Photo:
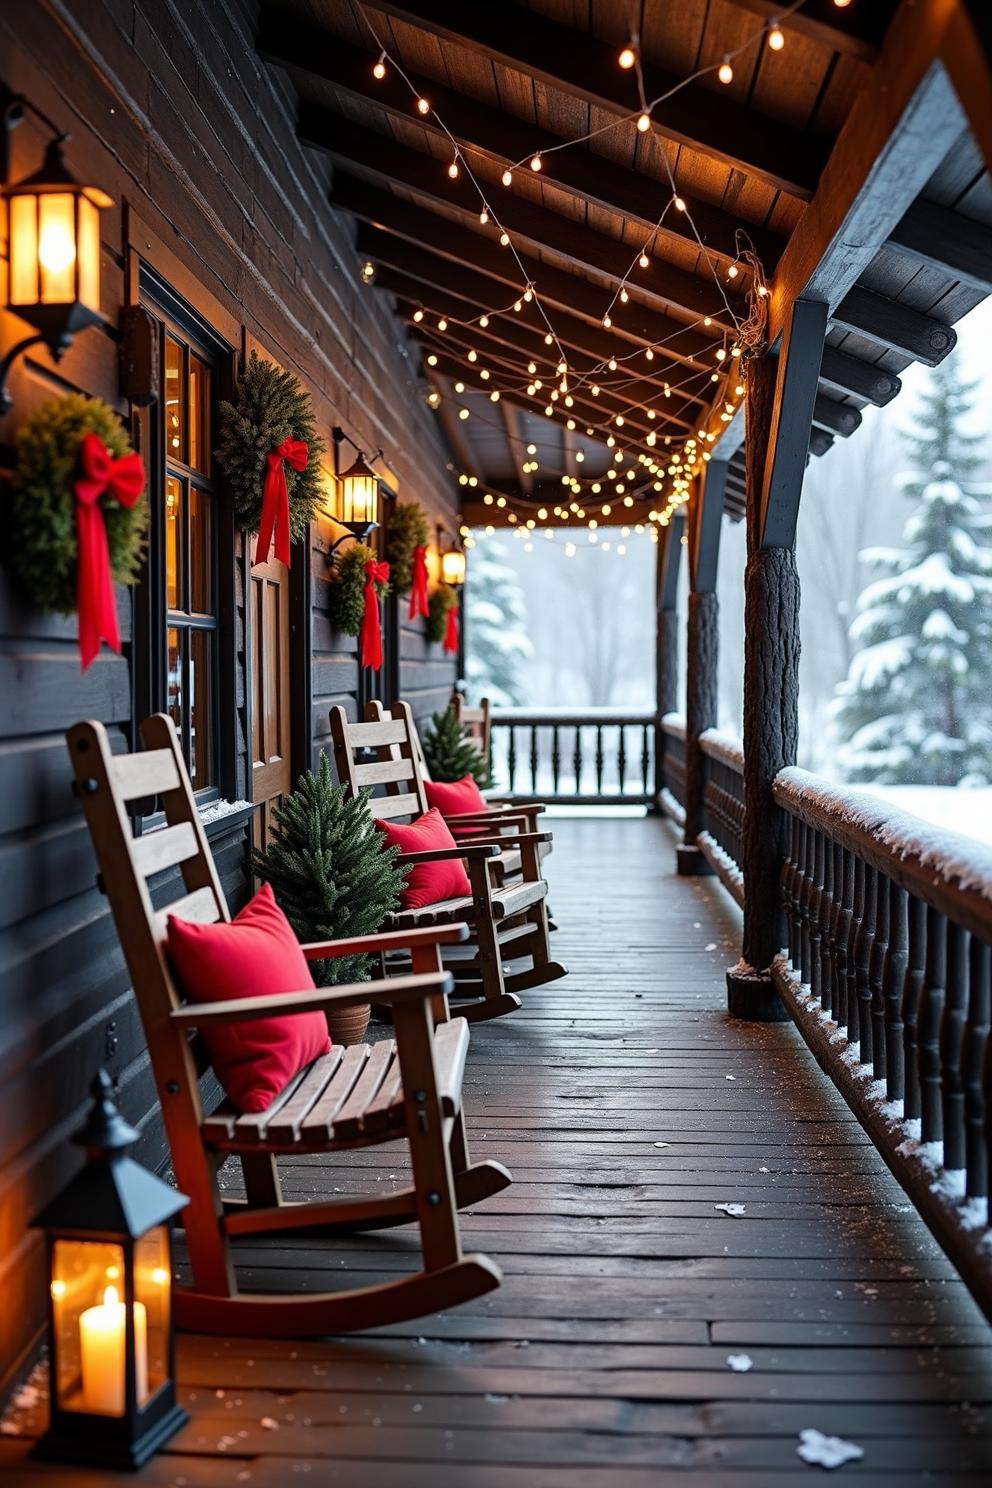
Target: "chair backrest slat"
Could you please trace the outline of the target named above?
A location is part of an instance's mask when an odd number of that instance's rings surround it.
[[[462,694],[457,692],[452,695],[452,704],[456,717],[468,730],[470,736],[478,746],[487,764],[491,763],[491,706],[489,698],[482,698],[477,708],[467,705]]]
[[[195,890],[170,903],[156,913],[156,932],[160,938],[165,938],[167,931],[167,924],[170,916],[186,921],[198,923],[215,923],[221,918],[213,890],[207,886]]]
[[[416,731],[408,703],[396,702],[388,714],[377,699],[367,705],[365,722],[350,722],[341,706],[330,709],[330,721],[338,778],[352,795],[371,785],[385,785],[386,794],[371,797],[369,804],[372,815],[380,821],[421,815],[428,809],[417,747]],[[374,747],[375,762],[362,759],[363,752]]]
[[[354,777],[358,787],[408,782],[410,775],[409,762],[403,759],[396,759],[357,764],[354,769]]]
[[[118,756],[113,759],[111,774],[114,787],[123,800],[129,801],[144,797],[153,797],[176,789],[181,784],[173,754],[168,749],[156,749]]]
[[[410,793],[406,793],[399,795],[387,795],[370,798],[369,809],[373,817],[378,820],[389,820],[422,815],[418,795]]]
[[[173,826],[167,826],[134,839],[132,853],[135,868],[144,878],[175,866],[196,854],[198,850],[196,836],[191,825],[185,821]]]

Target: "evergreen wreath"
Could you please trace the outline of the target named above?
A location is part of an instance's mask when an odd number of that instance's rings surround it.
[[[365,609],[364,591],[366,582],[364,565],[377,557],[372,549],[363,542],[348,543],[339,560],[330,591],[330,617],[334,629],[346,635],[358,636],[361,632]],[[380,600],[389,590],[389,582],[376,582],[376,588]]]
[[[455,782],[470,774],[481,789],[491,785],[490,772],[484,756],[455,713],[454,706],[450,706],[443,712],[435,713],[423,737],[423,751],[431,779],[440,782]]]
[[[429,539],[429,528],[424,510],[417,501],[397,503],[389,518],[385,558],[390,563],[391,580],[398,594],[408,594],[412,586],[414,549],[418,546],[427,546]]]
[[[303,943],[359,936],[377,932],[388,914],[398,906],[401,890],[409,869],[394,865],[399,848],[387,846],[368,809],[368,789],[349,800],[341,786],[332,785],[328,755],[322,752],[317,773],[309,771],[300,777],[294,790],[273,811],[274,823],[268,848],[252,853],[257,874],[270,885],[295,934]],[[373,958],[366,955],[314,961],[311,966],[317,986],[368,980]]]
[[[440,643],[444,640],[449,612],[458,604],[458,594],[452,586],[442,584],[438,586],[430,596],[427,626],[429,639],[433,642]]]
[[[79,451],[84,435],[94,433],[117,460],[131,451],[132,445],[116,411],[105,402],[72,392],[43,404],[20,425],[16,437],[16,461],[11,483],[10,516],[12,565],[27,597],[41,609],[73,615],[77,607],[77,563],[78,541],[74,483],[79,471]],[[120,583],[134,583],[141,565],[149,506],[144,495],[129,509],[106,494],[100,499],[114,581]]]
[[[327,447],[318,432],[311,397],[294,375],[280,369],[252,352],[238,384],[235,402],[223,401],[220,406],[221,432],[217,456],[231,488],[235,515],[240,525],[249,532],[257,532],[260,524],[267,455],[288,438],[303,441],[308,446],[308,461],[303,470],[296,472],[287,461],[284,468],[289,495],[291,540],[298,541],[305,537],[310,522],[317,516],[322,496],[321,456]]]

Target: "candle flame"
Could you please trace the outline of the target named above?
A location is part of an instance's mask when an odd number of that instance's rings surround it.
[[[112,1286],[107,1286],[105,1290],[103,1299],[104,1305],[110,1307],[118,1305],[119,1301],[119,1295],[116,1287]]]

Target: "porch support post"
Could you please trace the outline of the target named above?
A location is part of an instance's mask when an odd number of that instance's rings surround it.
[[[780,770],[795,763],[798,739],[799,583],[795,558],[796,527],[827,318],[825,302],[798,299],[787,316],[777,368],[769,356],[751,362],[747,375],[747,511],[748,555],[745,583],[743,875],[745,903],[741,967],[727,973],[729,1013],[754,1021],[778,1021],[788,1017],[771,982],[770,965],[785,942],[779,879],[785,850],[785,820],[772,795],[772,783]]]
[[[687,639],[686,768],[684,841],[676,853],[679,875],[710,875],[713,871],[695,841],[705,826],[706,759],[700,745],[700,734],[716,725],[718,689],[718,600],[716,592],[716,575],[728,463],[711,459],[705,467],[688,508],[689,597]]]
[[[678,647],[677,594],[684,522],[681,511],[661,530],[657,547],[656,570],[656,716],[655,739],[655,801],[656,807],[664,785],[663,764],[665,737],[661,729],[661,719],[665,714],[677,711]]]

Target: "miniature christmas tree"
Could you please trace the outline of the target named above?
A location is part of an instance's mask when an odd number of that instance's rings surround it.
[[[451,782],[463,779],[467,775],[471,775],[482,789],[490,784],[489,769],[486,760],[457,717],[452,706],[444,712],[434,714],[429,728],[425,732],[423,740],[424,755],[432,781]]]
[[[274,822],[269,846],[253,855],[257,874],[270,884],[278,902],[302,943],[375,933],[387,914],[397,907],[407,870],[395,866],[396,849],[386,847],[368,809],[368,791],[349,801],[341,787],[332,785],[328,756],[322,753],[317,773],[305,772],[294,789],[273,812]],[[360,956],[312,962],[311,969],[317,985],[331,985],[368,979],[372,957]]]

